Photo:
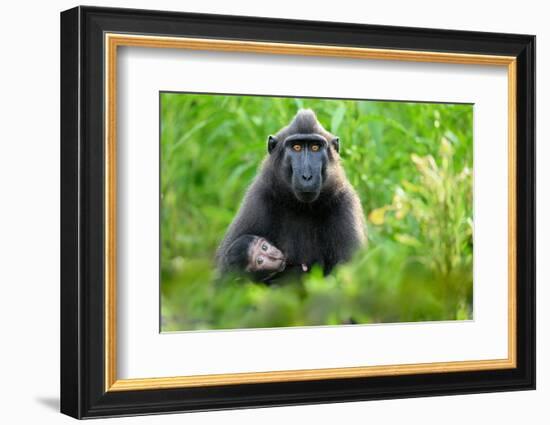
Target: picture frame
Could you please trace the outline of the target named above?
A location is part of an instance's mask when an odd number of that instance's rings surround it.
[[[83,418],[305,404],[535,389],[535,36],[489,33],[184,13],[80,6],[61,13],[61,412],[76,418]],[[177,49],[220,52],[393,61],[404,66],[411,63],[483,65],[505,67],[507,72],[508,160],[508,183],[508,232],[507,331],[508,357],[499,359],[467,360],[358,367],[316,368],[161,377],[151,376],[133,379],[120,379],[117,374],[117,301],[117,209],[117,153],[118,85],[117,54],[120,48],[130,46],[157,49]]]

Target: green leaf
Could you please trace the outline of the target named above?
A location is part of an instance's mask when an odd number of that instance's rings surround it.
[[[389,207],[390,206],[383,206],[385,207],[378,208],[371,211],[368,217],[371,222],[376,225],[380,225],[384,224],[385,218],[385,214]]]
[[[399,234],[399,233],[394,236],[397,241],[403,244],[408,246],[419,247],[421,246],[421,243],[415,238],[407,234]]]
[[[344,117],[346,110],[346,109],[344,105],[340,105],[333,114],[331,122],[331,126],[330,131],[334,134],[338,134],[339,129]]]

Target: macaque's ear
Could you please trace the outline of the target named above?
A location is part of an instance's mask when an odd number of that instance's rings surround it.
[[[336,151],[337,152],[339,153],[340,147],[340,139],[337,137],[333,139],[332,138],[331,143],[332,145]]]
[[[278,142],[277,138],[274,136],[270,135],[269,137],[268,135],[268,152],[271,153],[275,147]]]

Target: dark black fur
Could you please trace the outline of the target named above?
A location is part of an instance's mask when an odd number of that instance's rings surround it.
[[[249,264],[249,246],[256,240],[255,236],[246,234],[239,237],[232,242],[226,251],[224,259],[226,269],[235,271],[244,270]]]
[[[339,160],[339,139],[325,130],[320,124],[312,110],[300,110],[290,124],[268,139],[268,156],[264,161],[261,170],[248,190],[238,213],[230,226],[224,239],[218,248],[217,259],[219,269],[223,272],[233,267],[237,263],[232,263],[235,254],[230,253],[230,247],[241,235],[256,235],[265,237],[286,255],[288,270],[296,266],[307,265],[309,270],[313,264],[321,265],[325,273],[329,273],[335,265],[350,259],[354,251],[365,242],[365,225],[363,212],[357,195],[345,176]],[[322,169],[322,185],[318,196],[313,202],[304,202],[298,199],[288,174],[293,172],[285,159],[286,139],[298,137],[306,139],[318,135],[324,138],[326,159]]]

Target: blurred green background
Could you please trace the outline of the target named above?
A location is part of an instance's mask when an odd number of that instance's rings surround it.
[[[416,321],[463,320],[472,318],[472,145],[473,109],[471,105],[210,95],[161,92],[161,331],[296,326]],[[300,281],[268,286],[232,276],[216,276],[214,254],[266,152],[267,136],[276,132],[290,121],[299,108],[312,108],[326,129],[340,137],[342,162],[349,180],[359,194],[367,220],[369,245],[350,262],[337,268],[326,278],[315,268]]]

